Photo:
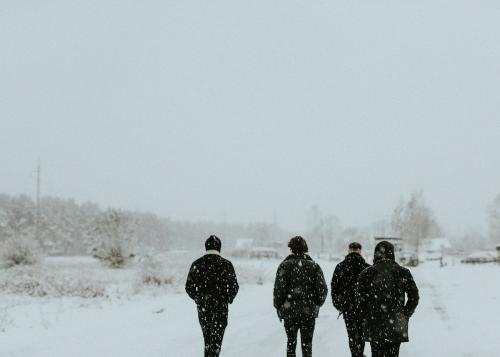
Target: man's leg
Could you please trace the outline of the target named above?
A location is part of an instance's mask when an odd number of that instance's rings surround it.
[[[211,334],[211,330],[212,330],[208,315],[200,311],[198,312],[199,322],[202,330],[204,341],[204,357],[210,357]]]
[[[293,321],[289,320],[285,320],[284,325],[287,337],[287,357],[295,357],[296,355],[296,347],[297,341],[298,325]]]
[[[387,345],[387,351],[386,353],[387,357],[399,357],[400,343],[392,343]]]
[[[300,330],[301,341],[302,355],[304,357],[312,357],[312,344],[315,325],[315,320],[314,318],[312,319],[307,321],[301,325]]]
[[[371,345],[372,357],[387,357],[385,356],[384,355],[384,351],[380,348],[382,347],[379,343],[375,342],[371,342],[370,345]]]
[[[398,357],[399,355],[400,343],[376,343],[371,342],[372,350],[372,357]]]
[[[212,326],[210,341],[210,345],[209,354],[210,357],[218,357],[220,353],[224,334],[227,324],[227,320],[218,320],[213,323]]]
[[[363,333],[362,324],[356,316],[352,316],[352,314],[346,313],[344,315],[344,320],[346,327],[348,335],[349,341],[349,346],[351,353],[352,357],[363,357],[364,348],[365,346],[365,342],[363,338]]]

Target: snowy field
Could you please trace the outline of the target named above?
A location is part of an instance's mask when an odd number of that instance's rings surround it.
[[[106,269],[90,258],[50,258],[38,269],[23,268],[16,271],[0,271],[0,356],[71,357],[113,357],[164,356],[181,357],[202,356],[202,336],[197,320],[195,305],[184,292],[183,283],[193,255],[166,256],[161,270],[169,284],[158,287],[148,286],[141,281],[145,270],[139,263],[129,269],[119,270]],[[469,266],[451,264],[443,269],[428,263],[412,270],[421,294],[421,302],[410,324],[410,343],[402,345],[401,356],[412,357],[473,357],[500,357],[500,341],[498,334],[500,319],[500,267],[495,265]],[[272,305],[272,283],[279,260],[263,261],[233,260],[241,285],[240,292],[230,310],[230,317],[221,357],[284,357],[286,338]],[[315,356],[349,357],[346,333],[342,319],[337,319],[337,315],[328,299],[317,321],[313,350]],[[320,261],[328,283],[336,263]],[[365,353],[370,356],[368,345]]]

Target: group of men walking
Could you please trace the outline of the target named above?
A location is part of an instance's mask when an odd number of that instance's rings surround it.
[[[375,248],[373,266],[368,265],[361,254],[361,244],[354,242],[349,244],[348,253],[344,260],[336,266],[331,283],[331,292],[333,305],[343,317],[346,325],[352,357],[363,357],[365,342],[370,342],[373,357],[398,357],[401,342],[408,342],[408,320],[416,309],[419,298],[418,289],[409,270],[401,266],[395,261],[394,248],[391,243],[385,241],[379,243]],[[312,344],[316,318],[327,297],[328,289],[321,267],[308,254],[308,247],[304,238],[296,235],[288,243],[291,252],[278,267],[274,287],[274,304],[279,320],[283,321],[287,339],[287,357],[295,357],[298,333],[300,334],[302,357],[312,357]],[[228,316],[228,304],[232,303],[238,292],[238,283],[232,263],[220,256],[221,240],[212,234],[205,242],[206,254],[192,263],[186,283],[186,292],[196,303],[205,346],[204,357],[219,357]]]

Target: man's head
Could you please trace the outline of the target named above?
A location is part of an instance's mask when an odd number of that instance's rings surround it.
[[[207,251],[211,250],[215,250],[219,252],[221,251],[221,241],[217,236],[213,235],[212,235],[206,240],[205,244],[205,248]]]
[[[351,242],[348,247],[348,250],[349,254],[352,253],[356,253],[360,254],[362,249],[362,245],[360,243],[356,242]]]
[[[382,241],[376,245],[374,253],[374,262],[376,262],[380,260],[385,259],[395,260],[394,249],[394,245],[391,243],[387,241]]]
[[[306,242],[304,238],[300,236],[296,236],[292,238],[291,238],[288,244],[288,246],[293,254],[304,254],[308,252],[308,247]]]

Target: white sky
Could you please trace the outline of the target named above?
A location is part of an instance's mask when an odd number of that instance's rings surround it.
[[[43,193],[156,212],[161,215],[181,218],[222,220],[225,209],[228,221],[272,220],[275,210],[280,223],[292,229],[303,227],[305,209],[316,202],[324,212],[337,215],[344,224],[366,224],[388,215],[401,196],[421,187],[444,227],[457,233],[469,226],[486,227],[486,206],[500,190],[500,2],[496,0],[273,1],[222,1],[0,0],[0,193],[34,193],[34,169],[39,156],[43,164]]]

